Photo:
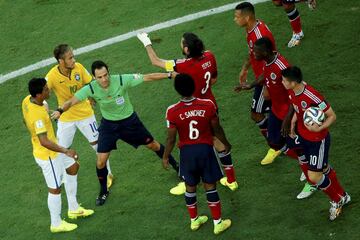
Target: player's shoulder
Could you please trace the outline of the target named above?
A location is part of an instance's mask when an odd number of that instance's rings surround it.
[[[212,108],[213,106],[216,110],[216,106],[214,102],[210,99],[206,99],[196,98],[195,103],[196,103],[208,106]]]
[[[288,61],[284,56],[279,53],[278,52],[276,58],[274,62],[278,67],[280,70],[284,70],[285,69],[290,65]]]
[[[190,62],[191,60],[191,58],[178,58],[180,59],[175,59],[175,63],[176,65],[181,64],[185,64]]]
[[[167,112],[167,113],[170,112],[174,111],[180,107],[181,107],[181,101],[177,101],[179,102],[173,104],[169,106],[168,105]]]
[[[305,85],[304,92],[303,90],[303,95],[304,95],[311,99],[312,100],[316,103],[318,103],[322,102],[324,98],[321,94],[321,93],[316,90],[316,89],[309,85]]]
[[[45,78],[46,78],[47,81],[50,81],[59,74],[58,64],[57,64],[51,68],[47,74]]]
[[[79,62],[75,62],[75,66],[74,69],[78,69],[83,70],[85,69],[86,70],[84,66],[80,63]]]
[[[260,20],[258,20],[258,22],[255,28],[253,29],[256,30],[256,31],[254,31],[256,34],[257,30],[258,32],[262,33],[260,34],[266,36],[271,37],[269,36],[273,37],[272,33],[270,29],[266,24],[266,23]]]

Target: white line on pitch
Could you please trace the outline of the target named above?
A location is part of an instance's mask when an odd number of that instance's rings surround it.
[[[139,32],[151,32],[170,27],[187,22],[204,17],[224,12],[229,10],[234,9],[238,2],[235,3],[227,4],[219,7],[210,9],[187,15],[182,17],[167,21],[156,24],[155,25],[139,29],[123,34],[92,44],[74,50],[74,54],[77,55],[88,52],[107,46],[126,40],[135,36]],[[3,75],[0,73],[0,84],[8,80],[42,68],[50,65],[56,63],[56,60],[52,57],[40,61],[22,68]],[[264,2],[269,0],[249,0],[254,4]]]

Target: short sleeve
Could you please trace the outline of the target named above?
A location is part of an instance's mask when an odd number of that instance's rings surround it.
[[[134,87],[144,82],[143,75],[141,74],[123,74],[121,75],[120,76],[120,85],[123,85],[125,87]]]
[[[79,63],[77,63],[79,66],[81,70],[82,75],[84,83],[87,84],[92,81],[92,77],[91,75],[83,65]]]
[[[178,59],[174,60],[174,70],[179,73],[181,73],[185,72],[186,66],[185,61],[186,63],[186,59]]]
[[[91,83],[90,83],[86,85],[76,92],[74,96],[80,101],[82,101],[88,98],[89,97],[93,96],[93,94],[91,90]]]
[[[175,122],[171,113],[171,111],[169,111],[169,108],[166,113],[166,120],[167,128],[176,128]]]
[[[330,105],[328,104],[326,100],[322,100],[318,105],[319,108],[324,112],[326,112],[330,107]]]
[[[52,79],[53,79],[51,76],[51,72],[50,72],[45,76],[45,80],[46,78],[48,88],[51,89],[53,88],[53,83]]]
[[[45,126],[45,122],[44,119],[40,118],[37,119],[33,122],[34,126],[35,133],[38,135],[39,134],[47,132],[47,130]]]

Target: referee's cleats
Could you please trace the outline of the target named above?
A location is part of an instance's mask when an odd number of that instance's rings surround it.
[[[113,185],[114,179],[114,177],[110,172],[107,176],[107,189],[109,190],[112,185]]]
[[[184,194],[186,190],[185,183],[186,182],[181,182],[179,183],[178,184],[178,185],[170,189],[170,193],[174,195],[180,195]]]
[[[100,193],[96,199],[96,206],[101,206],[105,203],[107,198],[109,194],[109,192],[105,192],[107,193]]]
[[[94,212],[94,210],[88,209],[82,208],[84,207],[79,206],[77,210],[73,211],[68,210],[68,217],[71,219],[76,219],[80,217],[87,217],[93,214]]]
[[[75,230],[78,226],[75,224],[69,223],[64,220],[62,220],[60,225],[56,227],[52,226],[50,226],[50,230],[52,233],[67,232]]]
[[[190,226],[191,230],[195,231],[199,229],[201,225],[202,225],[207,222],[208,218],[208,217],[204,215],[205,216],[198,216],[195,220],[191,220],[191,224]]]

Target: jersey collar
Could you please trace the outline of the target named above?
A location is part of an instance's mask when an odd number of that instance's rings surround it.
[[[195,100],[197,98],[193,97],[190,99],[181,99],[180,101],[185,103],[189,103]]]

